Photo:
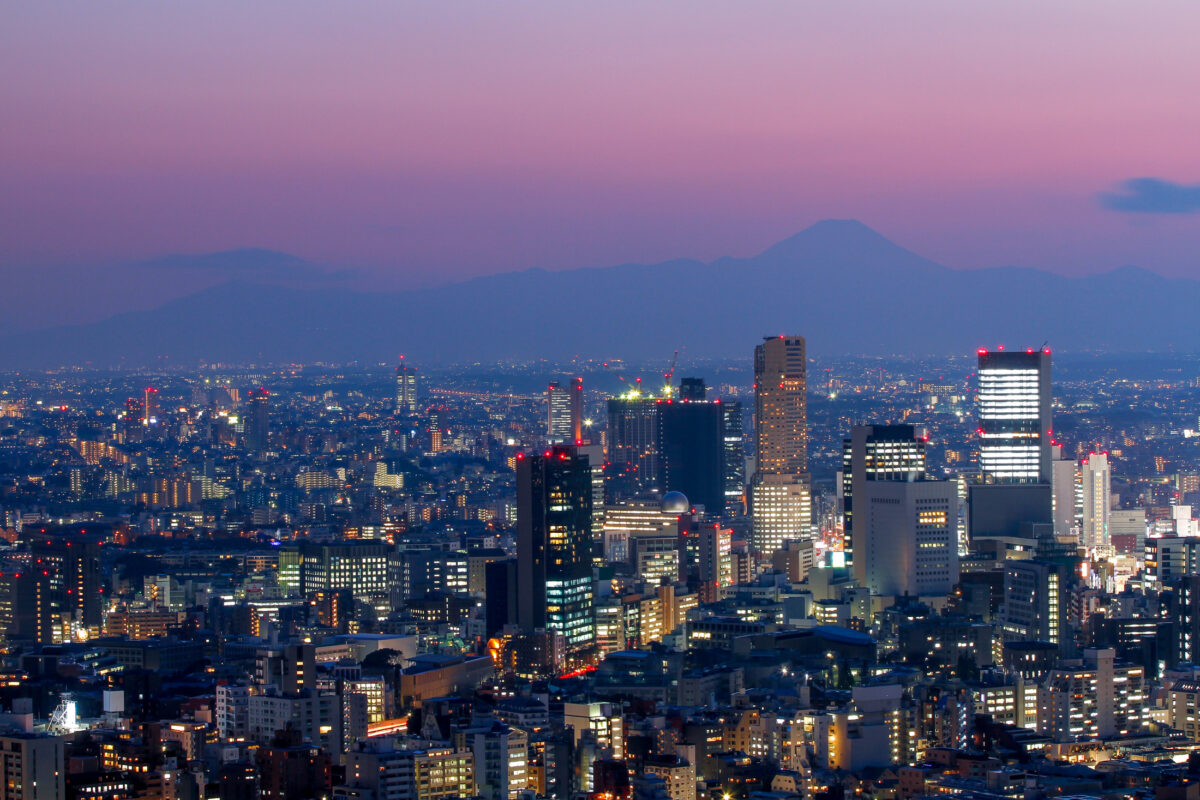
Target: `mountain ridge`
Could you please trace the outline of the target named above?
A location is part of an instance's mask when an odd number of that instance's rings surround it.
[[[416,362],[430,363],[570,357],[645,358],[679,346],[715,357],[746,357],[761,334],[782,331],[806,335],[812,352],[873,354],[971,351],[980,344],[1001,341],[1051,341],[1057,348],[1200,351],[1200,327],[1189,322],[1200,303],[1200,281],[1166,278],[1138,267],[1123,267],[1092,276],[1067,277],[1035,268],[1009,267],[957,271],[907,250],[857,220],[825,220],[747,257],[724,257],[708,263],[690,259],[565,270],[532,269],[479,277],[447,285],[391,292],[368,292],[332,285],[317,287],[285,285],[240,276],[149,310],[121,313],[99,322],[10,334],[0,357],[0,369],[89,364],[95,365],[214,362],[388,361],[401,351]]]

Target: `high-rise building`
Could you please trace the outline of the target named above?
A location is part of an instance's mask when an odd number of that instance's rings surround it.
[[[807,472],[799,475],[775,474],[756,472],[751,485],[750,505],[753,519],[752,523],[751,540],[754,550],[763,555],[770,555],[783,546],[784,542],[794,540],[807,540],[813,537],[811,484]]]
[[[542,629],[556,630],[563,635],[568,655],[583,653],[594,644],[592,569],[592,482],[588,458],[569,446],[555,446],[543,453],[518,456],[517,473],[518,540],[518,580],[517,623],[527,632]]]
[[[716,524],[700,526],[698,533],[698,567],[700,582],[700,593],[702,602],[716,602],[722,599],[724,588],[733,584],[731,549],[732,530]]]
[[[862,481],[855,495],[855,573],[862,572],[864,584],[877,595],[947,596],[958,581],[957,524],[957,486],[949,481],[915,479]]]
[[[763,474],[799,474],[807,471],[807,440],[806,349],[804,337],[796,336],[765,337],[763,344],[756,346],[754,356],[755,386],[756,472]]]
[[[131,397],[126,400],[124,413],[121,418],[121,426],[125,442],[129,443],[143,440],[145,432],[145,396],[140,397]]]
[[[1111,546],[1109,526],[1111,499],[1111,473],[1107,453],[1092,453],[1083,461],[1081,472],[1082,504],[1082,544],[1091,551],[1106,553]]]
[[[582,412],[581,395],[581,379],[574,379],[570,387],[565,387],[557,381],[550,382],[547,389],[547,435],[550,442],[555,443],[577,444],[581,442],[582,423],[580,417]],[[579,396],[576,392],[577,384],[579,388]]]
[[[430,448],[429,453],[436,454],[441,452],[444,448],[443,429],[441,425],[441,417],[444,407],[431,407],[428,411],[428,426],[427,431],[429,435]]]
[[[1039,350],[1029,349],[1021,351],[978,351],[978,405],[980,445],[979,460],[982,481],[986,483],[1017,484],[1050,483],[1052,479],[1051,460],[1052,429],[1051,412],[1051,362],[1049,348]]]
[[[688,401],[666,400],[659,405],[660,478],[657,483],[664,492],[677,491],[686,495],[692,504],[703,506],[708,513],[718,517],[724,512],[726,503],[726,460],[724,427],[726,419],[721,402],[704,400]]]
[[[1072,536],[1079,537],[1081,524],[1080,520],[1081,510],[1078,502],[1079,486],[1081,477],[1078,463],[1075,459],[1062,456],[1062,445],[1052,445],[1052,492],[1054,533],[1058,536]]]
[[[143,401],[144,416],[143,421],[144,426],[148,429],[156,429],[160,423],[158,404],[158,399],[159,389],[152,387],[147,387],[144,392]]]
[[[866,481],[908,481],[923,480],[926,473],[926,444],[929,438],[923,428],[910,425],[859,425],[852,428],[850,438],[843,440],[843,469],[842,488],[843,510],[843,548],[847,566],[853,565],[855,578],[861,582],[865,581],[865,563],[855,557],[855,536],[854,495],[863,493]]]
[[[767,337],[754,349],[756,469],[751,485],[752,545],[760,554],[770,555],[789,539],[809,539],[812,535],[811,489],[807,471],[807,436],[806,357],[805,339],[798,336]]]
[[[1011,560],[1005,563],[1003,581],[1003,602],[1001,606],[1000,633],[1004,642],[1021,641],[1052,642],[1061,649],[1070,649],[1073,643],[1069,612],[1069,597],[1074,574],[1071,564],[1038,560]]]
[[[248,405],[244,422],[244,433],[246,448],[252,452],[261,453],[269,447],[270,413],[270,393],[263,387],[247,392]]]
[[[396,369],[396,386],[395,403],[396,413],[404,415],[415,415],[420,412],[417,398],[418,378],[416,368],[404,362],[401,356],[401,363]]]
[[[583,403],[583,380],[581,376],[572,378],[570,388],[572,433],[570,441],[577,444],[583,444],[583,424],[584,420]]]
[[[29,638],[43,644],[83,640],[100,628],[104,599],[104,590],[97,538],[80,534],[39,535],[30,540],[30,560],[22,569],[6,570],[5,586],[11,602],[11,621],[9,635],[20,638]]]
[[[1037,350],[1030,348],[1021,351],[989,351],[981,348],[978,353],[978,390],[979,481],[969,489],[969,531],[972,538],[1019,535],[1022,526],[1029,524],[1053,524],[1054,518],[1051,401],[1051,364],[1049,348]]]
[[[1075,742],[1081,737],[1108,739],[1144,733],[1150,722],[1145,670],[1141,665],[1117,664],[1113,649],[1088,649],[1081,660],[1060,662],[1059,666],[1051,671],[1038,691],[1038,731],[1060,742]]]
[[[745,441],[742,404],[738,401],[725,400],[721,404],[723,418],[725,495],[725,513],[730,516],[736,516],[744,513],[746,488],[745,461]]]
[[[660,475],[659,460],[659,410],[660,404],[657,398],[642,396],[633,390],[607,401],[608,421],[607,433],[608,457],[606,480],[609,499],[625,499],[653,493],[658,489],[657,482]]]

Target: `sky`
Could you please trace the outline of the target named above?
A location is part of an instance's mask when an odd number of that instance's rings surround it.
[[[1171,276],[1200,276],[1200,57],[1200,4],[1187,0],[1140,4],[1107,0],[971,2],[770,2],[432,2],[379,1],[19,2],[6,4],[0,29],[0,284],[8,325],[97,319],[205,288],[238,273],[237,264],[162,258],[256,247],[290,254],[302,279],[386,288],[424,286],[534,266],[550,269],[753,254],[823,218],[857,218],[905,247],[952,267],[1035,266],[1074,276],[1134,264]]]

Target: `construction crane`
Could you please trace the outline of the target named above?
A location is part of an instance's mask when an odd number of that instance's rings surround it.
[[[670,366],[668,370],[664,375],[664,394],[669,396],[673,391],[672,380],[677,364],[679,351],[677,348],[673,353]]]
[[[619,381],[627,386],[630,391],[634,391],[634,388],[616,369],[613,365],[606,361],[602,365],[614,375]]]

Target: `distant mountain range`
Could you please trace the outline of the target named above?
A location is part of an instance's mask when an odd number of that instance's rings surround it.
[[[124,313],[97,323],[7,334],[0,356],[1,369],[70,365],[135,366],[168,363],[235,362],[391,361],[402,351],[415,363],[450,363],[541,358],[561,361],[576,356],[641,360],[684,346],[693,357],[747,357],[761,336],[782,333],[806,335],[811,353],[900,354],[968,352],[981,345],[1040,346],[1045,340],[1058,349],[1200,352],[1200,281],[1166,278],[1134,266],[1076,279],[1027,268],[957,270],[931,262],[895,244],[857,221],[828,220],[818,223],[750,258],[724,258],[711,263],[687,260],[552,272],[538,269],[486,277],[441,287],[397,292],[366,292],[334,287],[294,288],[236,279],[147,311]],[[293,263],[289,255],[262,250],[280,268]]]

